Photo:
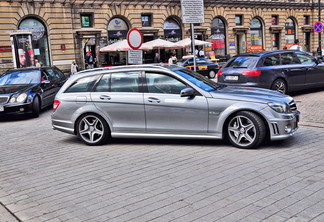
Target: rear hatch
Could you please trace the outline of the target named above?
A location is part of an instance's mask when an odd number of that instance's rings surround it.
[[[218,82],[223,83],[245,83],[252,80],[249,78],[259,76],[261,71],[256,69],[257,65],[258,62],[260,57],[255,55],[243,55],[245,56],[240,56],[234,57],[226,63],[220,71],[219,69],[218,76]]]

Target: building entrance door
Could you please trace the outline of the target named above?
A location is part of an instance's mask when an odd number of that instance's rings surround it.
[[[236,35],[237,47],[237,54],[244,53],[246,52],[246,46],[245,35],[246,37],[245,33],[239,33]]]

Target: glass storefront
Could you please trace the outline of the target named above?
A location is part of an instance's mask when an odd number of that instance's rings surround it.
[[[127,39],[127,35],[129,28],[127,24],[123,19],[119,18],[114,18],[109,22],[108,27],[108,43],[109,45],[122,40]],[[108,65],[125,65],[126,63],[126,56],[127,56],[125,52],[109,52],[105,59],[105,63]]]
[[[223,21],[219,18],[214,18],[211,24],[211,36],[212,50],[213,50],[215,55],[221,56],[225,56],[226,54],[226,39],[225,26]]]
[[[296,28],[295,30],[295,22],[290,18],[288,18],[285,24],[285,45],[288,49],[293,45],[294,45],[296,37],[295,32]]]
[[[250,30],[251,34],[251,51],[259,51],[263,50],[263,34],[262,25],[260,20],[256,18],[254,18],[253,20],[252,18]]]
[[[181,40],[182,40],[182,31],[181,27],[178,22],[175,19],[169,18],[165,20],[164,25],[164,39],[171,42],[177,42]],[[177,58],[182,58],[183,54],[182,50],[166,49],[168,50],[162,50],[162,53],[160,54],[161,58],[161,61],[167,62],[170,57],[170,55],[174,55],[175,54]]]
[[[25,53],[26,57],[30,57],[26,61],[25,67],[30,66],[34,66],[37,59],[39,64],[45,66],[50,66],[50,59],[48,43],[48,39],[46,27],[38,20],[34,18],[25,18],[20,24],[18,28],[20,30],[29,30],[32,34],[31,40],[25,36],[21,36],[21,38],[17,39],[18,43],[18,55]]]

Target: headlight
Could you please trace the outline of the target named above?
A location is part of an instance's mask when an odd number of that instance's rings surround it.
[[[17,98],[17,102],[19,103],[21,103],[25,102],[26,98],[27,98],[27,94],[25,93],[20,94]]]
[[[10,103],[14,103],[16,102],[21,103],[25,102],[26,98],[27,98],[27,94],[25,93],[20,94],[17,98],[17,96],[12,96],[11,100],[10,98]]]
[[[290,108],[289,107],[286,103],[276,102],[272,102],[267,104],[274,110],[279,113],[286,113],[290,112]]]

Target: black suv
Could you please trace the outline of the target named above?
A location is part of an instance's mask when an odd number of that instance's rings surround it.
[[[274,51],[268,52],[264,51],[242,54],[235,56],[229,60],[217,74],[218,82],[219,83],[227,85],[233,85],[254,87],[258,87],[276,90],[285,94],[289,92],[324,86],[324,64],[319,62],[316,58],[304,52],[295,50],[280,50],[278,51]]]

